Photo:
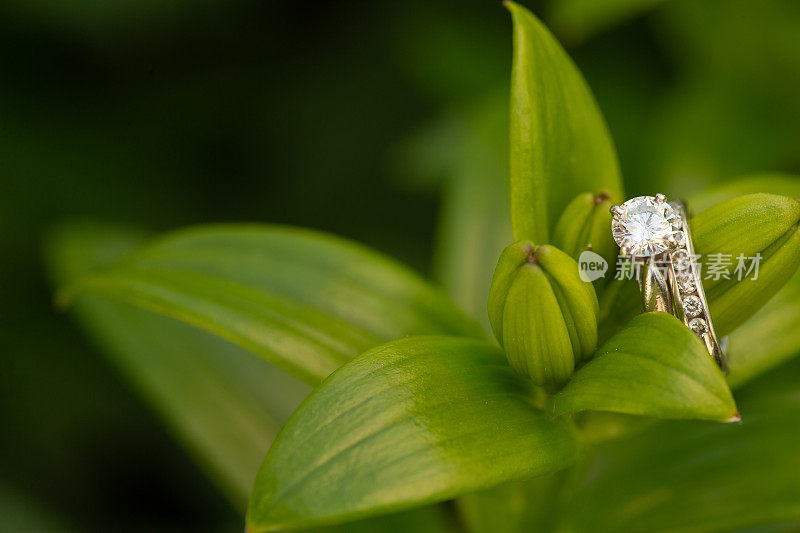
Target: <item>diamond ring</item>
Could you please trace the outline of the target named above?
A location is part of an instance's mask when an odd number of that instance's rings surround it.
[[[645,311],[660,311],[669,313],[681,320],[702,340],[709,353],[722,369],[726,370],[725,358],[712,323],[698,265],[695,260],[693,244],[685,205],[679,201],[668,202],[663,194],[633,198],[618,206],[612,206],[612,234],[620,249],[620,255],[627,257],[637,265],[637,277],[641,290]]]

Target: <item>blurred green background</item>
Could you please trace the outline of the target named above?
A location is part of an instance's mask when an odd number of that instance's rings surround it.
[[[354,238],[399,258],[442,283],[481,320],[491,271],[493,236],[507,232],[505,187],[507,99],[511,52],[510,19],[498,1],[409,0],[332,2],[206,2],[7,0],[0,5],[0,221],[3,367],[0,373],[0,522],[12,530],[239,531],[242,518],[187,456],[126,381],[66,317],[52,310],[52,290],[41,255],[43,238],[59,220],[79,218],[111,220],[154,231],[210,221],[266,221],[310,226]],[[586,76],[605,113],[618,148],[628,194],[652,192],[653,183],[666,184],[665,193],[680,194],[751,171],[800,172],[800,3],[789,0],[753,2],[741,0],[553,0],[527,3],[557,34]]]

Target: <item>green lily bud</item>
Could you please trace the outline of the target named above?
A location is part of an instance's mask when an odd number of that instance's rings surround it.
[[[567,381],[574,371],[576,364],[590,357],[597,345],[597,325],[598,303],[592,284],[581,281],[577,261],[553,246],[547,245],[536,247],[531,241],[521,241],[507,247],[502,253],[495,271],[489,297],[489,318],[495,336],[504,349],[512,367],[519,372],[527,375],[536,383],[543,386],[557,386]]]
[[[696,253],[699,257],[704,286],[717,333],[722,336],[735,329],[767,302],[791,277],[800,265],[800,201],[790,197],[761,193],[742,196],[719,203],[700,213],[692,219],[692,230]]]
[[[582,193],[575,197],[567,206],[558,221],[554,230],[553,239],[553,244],[576,260],[583,251],[590,250],[598,254],[612,265],[618,250],[612,238],[610,230],[612,216],[609,209],[613,203],[609,193],[605,191],[596,195],[589,193]]]

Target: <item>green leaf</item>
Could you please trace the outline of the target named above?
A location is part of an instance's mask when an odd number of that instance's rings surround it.
[[[540,243],[550,242],[550,233],[562,211],[576,195],[585,191],[609,190],[615,198],[622,198],[622,184],[615,150],[605,122],[587,84],[574,64],[548,30],[526,9],[512,2],[506,2],[514,22],[514,52],[512,77],[510,139],[511,145],[510,176],[511,210],[515,241],[530,240]]]
[[[571,381],[552,399],[551,410],[556,415],[585,410],[607,411],[667,418],[691,418],[724,421],[738,420],[735,403],[721,372],[696,335],[675,318],[665,313],[654,312],[640,315],[602,346],[592,360],[576,372]]]
[[[309,387],[243,349],[201,330],[129,305],[96,296],[80,298],[74,311],[82,325],[161,417],[175,436],[192,454],[239,509],[245,508],[257,470],[270,444],[291,413],[310,391]],[[62,283],[89,270],[117,261],[120,255],[135,249],[144,238],[142,232],[125,228],[82,223],[62,225],[50,238],[47,253],[54,277]],[[422,531],[451,532],[450,517],[438,506],[429,506],[389,516],[348,524],[347,531]]]
[[[765,194],[750,194],[725,201],[710,207],[693,218],[692,229],[696,252],[701,255],[703,266],[703,282],[716,330],[719,335],[725,335],[732,331],[750,317],[784,286],[800,265],[800,201],[790,197]],[[751,257],[761,254],[757,279],[746,278],[740,281],[734,273],[738,256]],[[730,279],[709,277],[708,266],[716,253],[730,263]]]
[[[86,277],[61,294],[64,300],[88,292],[125,302],[168,316],[207,330],[260,355],[303,380],[313,384],[362,351],[387,340],[413,334],[442,333],[484,337],[480,326],[461,313],[446,295],[400,265],[376,253],[345,240],[307,230],[261,225],[217,225],[177,231],[139,250],[109,268]]]
[[[800,397],[797,393],[795,374],[794,383],[781,391],[762,390],[757,398],[741,400],[743,423],[722,425],[699,422],[662,422],[630,438],[611,441],[599,447],[594,457],[575,469],[571,485],[561,490],[561,507],[550,510],[560,518],[555,531],[584,531],[621,533],[690,531],[698,533],[726,531],[796,531],[800,518],[800,459],[797,452],[797,443],[800,438]]]
[[[579,451],[576,431],[567,421],[550,421],[534,405],[533,383],[513,373],[499,348],[479,341],[439,336],[405,338],[377,348],[351,361],[325,380],[297,410],[275,441],[259,472],[248,509],[248,527],[253,531],[301,527],[379,513],[445,499],[512,480],[558,470],[575,461]]]
[[[123,303],[88,294],[77,302],[74,311],[79,322],[166,423],[176,437],[186,446],[214,480],[239,508],[244,508],[258,467],[271,442],[296,406],[308,392],[309,388],[250,353],[212,335],[169,318],[159,316]],[[50,238],[47,253],[53,276],[60,283],[66,283],[89,270],[116,261],[120,255],[135,248],[144,238],[141,232],[121,228],[81,223],[60,226]]]

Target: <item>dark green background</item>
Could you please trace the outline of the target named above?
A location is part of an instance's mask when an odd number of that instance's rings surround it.
[[[267,221],[311,226],[355,238],[429,272],[441,195],[450,176],[436,164],[442,158],[409,141],[431,134],[446,153],[452,130],[435,126],[454,110],[485,109],[487,100],[501,115],[510,67],[511,21],[499,2],[396,0],[384,2],[205,2],[8,0],[0,5],[0,270],[2,364],[0,374],[0,521],[17,531],[40,530],[52,521],[84,530],[239,531],[242,519],[173,441],[121,377],[69,321],[51,309],[52,292],[41,258],[41,243],[49,228],[64,218],[100,218],[158,230],[207,221]],[[600,25],[592,13],[564,9],[571,2],[525,3],[553,27],[586,76],[604,111],[617,144],[628,193],[652,192],[652,183],[666,184],[666,193],[684,193],[706,184],[752,171],[800,172],[800,2],[772,2],[668,0],[623,13]],[[46,523],[25,525],[23,515]]]

